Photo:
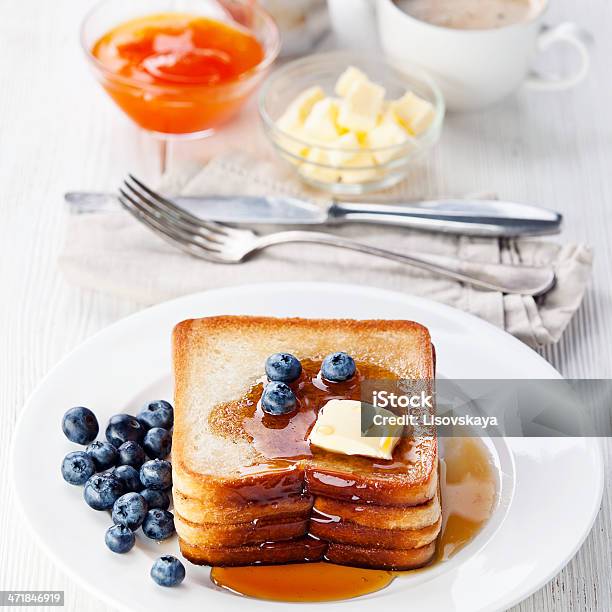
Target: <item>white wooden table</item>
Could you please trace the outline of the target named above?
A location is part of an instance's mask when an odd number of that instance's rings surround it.
[[[162,160],[160,146],[130,124],[101,92],[88,73],[77,42],[78,24],[92,0],[56,0],[52,1],[2,0],[0,11],[0,425],[0,589],[65,589],[67,610],[86,612],[109,609],[65,577],[38,548],[14,509],[7,480],[7,457],[12,428],[26,397],[49,368],[70,349],[101,328],[142,307],[109,296],[83,291],[64,283],[55,264],[62,245],[64,226],[63,192],[70,189],[113,189],[128,169],[153,182],[164,168],[193,157],[205,159],[241,133],[236,129],[209,141],[171,146]],[[543,353],[566,377],[605,378],[612,376],[612,82],[609,71],[612,54],[612,4],[606,0],[576,3],[571,0],[552,0],[550,20],[574,19],[590,28],[596,39],[591,77],[578,90],[562,94],[523,94],[483,114],[448,117],[443,139],[422,184],[412,187],[413,196],[493,190],[510,199],[539,203],[562,211],[567,219],[564,239],[589,242],[595,249],[596,261],[593,282],[582,307],[561,342]],[[572,611],[611,611],[611,495],[609,486],[595,527],[578,554],[556,578],[513,610]],[[561,67],[571,58],[557,55],[546,60]],[[606,440],[606,454],[609,471],[611,442]],[[33,449],[33,461],[41,460]]]

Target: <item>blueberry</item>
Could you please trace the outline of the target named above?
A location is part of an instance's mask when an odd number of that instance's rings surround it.
[[[149,509],[160,508],[158,509],[166,510],[169,508],[170,502],[170,497],[165,491],[149,489],[145,489],[140,493],[147,503]]]
[[[140,481],[139,471],[132,466],[124,465],[116,468],[113,472],[116,477],[120,480],[125,492],[139,492],[143,487]]]
[[[355,374],[356,370],[355,360],[344,352],[336,352],[325,357],[322,363],[321,372],[324,378],[333,382],[340,382],[348,380]]]
[[[151,577],[158,585],[166,587],[171,587],[179,585],[185,579],[185,569],[182,563],[176,558],[170,555],[166,555],[157,559],[154,563],[151,570]]]
[[[119,524],[115,524],[108,529],[105,535],[105,541],[108,548],[113,552],[121,554],[129,552],[133,547],[135,543],[135,535],[129,528]]]
[[[143,448],[136,441],[126,441],[118,449],[118,461],[119,465],[129,465],[137,469],[139,469],[146,459]]]
[[[62,421],[62,429],[67,438],[74,443],[85,445],[93,441],[97,436],[99,429],[98,422],[93,412],[87,408],[78,406],[70,409],[64,414]]]
[[[267,358],[265,365],[265,371],[270,381],[278,381],[286,383],[293,382],[300,376],[302,369],[300,361],[294,356],[288,353],[276,353]]]
[[[90,477],[86,483],[83,492],[86,503],[95,510],[103,510],[112,508],[115,502],[124,492],[122,482],[111,472],[106,472],[101,474],[96,474]]]
[[[270,381],[265,387],[261,400],[261,405],[264,412],[273,415],[281,415],[289,413],[295,410],[297,401],[295,395],[289,386],[282,382],[274,381]]]
[[[159,540],[163,540],[168,538],[175,532],[174,517],[172,513],[166,510],[158,509],[153,509],[148,511],[142,524],[143,533],[150,539]]]
[[[121,446],[125,442],[130,441],[134,441],[141,443],[144,437],[145,429],[135,417],[127,414],[117,414],[110,418],[105,434],[108,442],[117,447]]]
[[[61,470],[62,475],[65,481],[73,485],[83,485],[95,472],[95,465],[90,455],[83,451],[78,451],[67,454],[62,463]]]
[[[170,452],[172,444],[172,437],[167,430],[159,427],[155,427],[147,431],[143,443],[144,448],[148,456],[152,458],[157,458],[164,459]]]
[[[100,441],[95,441],[87,446],[86,450],[87,454],[91,456],[95,465],[97,471],[103,471],[115,465],[117,460],[117,450],[111,443]]]
[[[144,406],[138,414],[137,418],[146,429],[157,427],[163,428],[167,430],[171,429],[173,425],[173,406],[168,402],[163,400],[159,400],[148,403]]]
[[[137,493],[132,492],[123,495],[117,499],[113,506],[112,515],[112,519],[114,523],[128,528],[135,531],[142,523],[148,511],[148,507],[147,503],[143,497]]]
[[[168,489],[172,484],[172,470],[170,462],[159,459],[156,459],[145,462],[140,470],[140,479],[143,486],[150,489],[157,490],[161,490]]]

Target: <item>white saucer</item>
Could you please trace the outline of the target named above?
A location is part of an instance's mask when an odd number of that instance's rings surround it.
[[[500,470],[500,500],[492,519],[476,539],[450,561],[395,580],[388,588],[364,597],[341,602],[309,604],[282,604],[242,598],[213,587],[208,578],[209,570],[187,564],[187,578],[179,589],[164,589],[154,584],[148,575],[154,558],[167,552],[179,555],[176,541],[156,544],[139,535],[136,547],[127,555],[115,555],[104,546],[104,534],[111,521],[108,513],[91,511],[82,500],[82,489],[64,484],[59,469],[64,454],[78,449],[61,434],[61,418],[67,407],[85,405],[95,411],[102,427],[115,412],[135,413],[146,400],[171,398],[170,334],[173,326],[183,319],[219,314],[250,314],[280,316],[413,319],[429,327],[436,349],[438,374],[453,379],[502,378],[559,378],[559,374],[537,354],[507,333],[460,311],[422,299],[372,288],[322,283],[258,284],[213,291],[181,298],[140,312],[101,331],[70,354],[48,374],[26,404],[14,435],[11,471],[22,513],[43,548],[69,575],[97,596],[117,608],[142,611],[255,610],[286,609],[292,605],[301,610],[344,610],[405,609],[409,600],[411,610],[472,612],[507,609],[546,583],[572,558],[591,529],[599,508],[603,487],[603,462],[597,439],[561,438],[516,438],[486,440]]]

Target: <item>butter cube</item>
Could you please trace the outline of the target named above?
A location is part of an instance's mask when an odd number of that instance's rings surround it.
[[[350,160],[344,165],[340,175],[340,181],[344,183],[365,183],[373,181],[382,177],[383,173],[376,168],[376,161],[374,157],[371,153],[364,151]]]
[[[356,157],[360,152],[360,143],[358,138],[354,132],[348,132],[332,143],[330,145],[338,149],[327,152],[330,164],[336,166],[342,166],[348,163]]]
[[[386,114],[383,119],[368,135],[368,145],[374,149],[397,146],[408,142],[411,138],[405,129],[393,119],[392,115]],[[390,161],[400,153],[404,153],[403,148],[400,149],[396,148],[373,152],[374,159],[379,164],[384,164]]]
[[[341,127],[352,131],[367,132],[375,127],[380,113],[382,109],[385,95],[385,89],[377,84],[366,81],[359,81],[352,84],[344,100],[341,105],[340,112],[338,116],[338,123]]]
[[[325,94],[322,88],[318,86],[314,86],[307,89],[297,96],[297,98],[292,102],[276,124],[281,130],[289,132],[294,129],[302,125],[310,113],[314,105],[319,101],[325,99]]]
[[[299,168],[301,174],[305,177],[323,183],[334,183],[339,181],[340,175],[339,171],[329,167],[323,167],[330,165],[330,161],[327,152],[317,147],[313,147],[308,152],[306,156],[306,160]]]
[[[335,86],[335,93],[342,98],[347,96],[353,84],[360,82],[368,81],[368,77],[360,70],[350,65],[342,74],[338,79]]]
[[[339,109],[337,100],[330,98],[326,98],[315,103],[304,124],[304,134],[311,140],[315,142],[330,142],[335,140],[341,135],[337,123]]]
[[[398,426],[387,426],[384,436],[376,437],[367,437],[362,435],[361,426],[361,419],[362,403],[357,400],[343,400],[335,399],[328,402],[319,412],[317,419],[308,439],[312,445],[333,452],[346,455],[361,455],[376,458],[390,460],[394,449],[400,439],[404,427]],[[390,411],[378,408],[376,411],[387,416],[394,416]]]
[[[407,92],[403,97],[395,101],[390,106],[401,124],[413,135],[417,136],[425,131],[431,124],[435,117],[435,111],[433,105],[429,102],[421,98],[412,92]]]

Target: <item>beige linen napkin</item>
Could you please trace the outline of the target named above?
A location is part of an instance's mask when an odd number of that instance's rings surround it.
[[[484,262],[510,262],[530,264],[553,264],[558,274],[558,283],[552,291],[540,299],[479,290],[400,264],[353,252],[313,245],[282,245],[268,250],[239,265],[213,264],[187,256],[149,231],[117,206],[97,212],[70,210],[66,243],[60,259],[61,268],[69,281],[80,286],[122,296],[148,305],[178,296],[207,289],[250,283],[277,281],[323,281],[369,285],[427,297],[467,311],[503,328],[533,347],[543,346],[557,341],[581,302],[591,272],[592,256],[588,246],[572,244],[561,245],[541,240],[497,240],[439,235],[394,228],[353,224],[333,229],[337,233],[362,240],[380,247],[402,251],[410,250],[458,256]],[[232,194],[313,196],[279,164],[256,160],[238,152],[213,159],[207,166],[191,166],[164,178],[159,188],[167,193],[200,194]]]

